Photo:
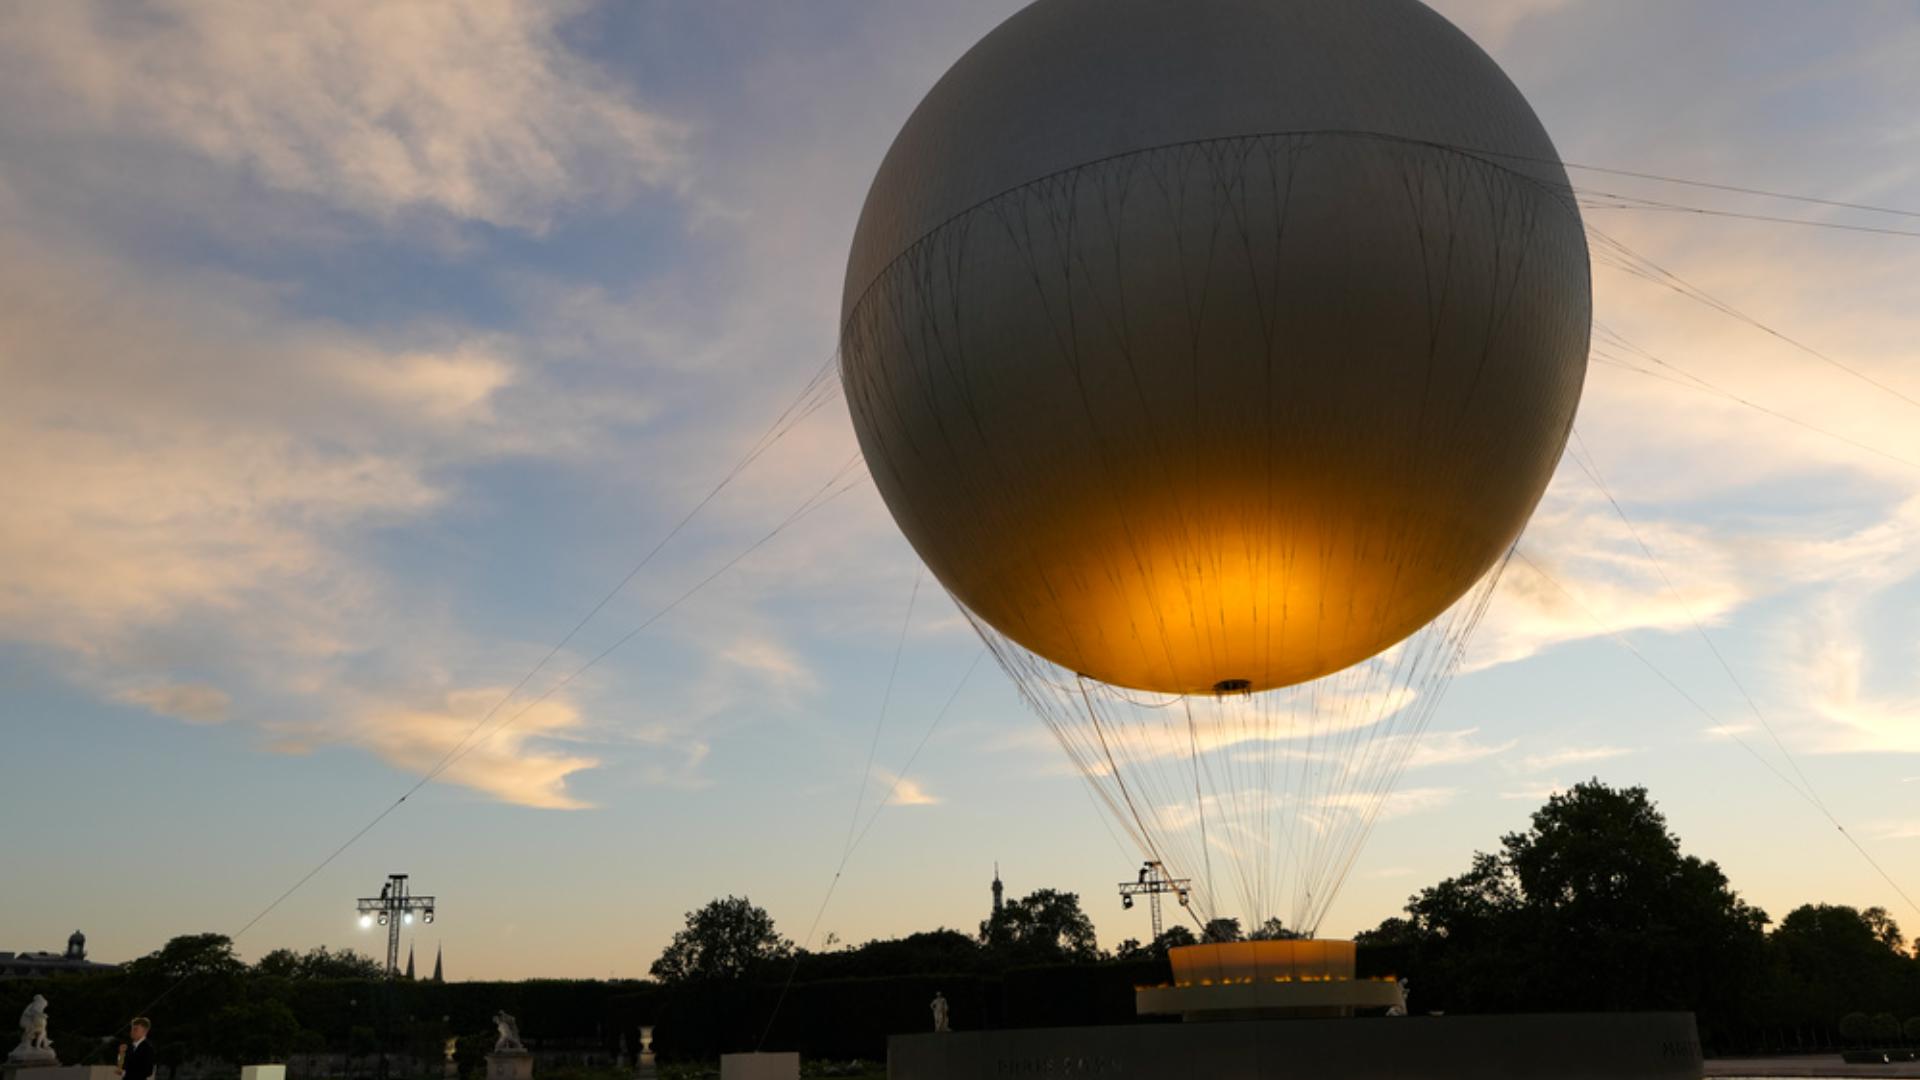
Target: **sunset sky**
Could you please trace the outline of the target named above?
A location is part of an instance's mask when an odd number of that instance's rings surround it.
[[[182,932],[238,930],[432,768],[712,487],[833,353],[842,269],[861,199],[892,134],[948,63],[1020,5],[1012,0],[406,4],[80,1],[0,6],[0,810],[10,830],[0,950],[58,949],[80,927],[96,960],[126,960]],[[1660,560],[1656,567],[1584,470],[1564,463],[1451,693],[1322,933],[1364,929],[1516,828],[1549,792],[1588,777],[1648,786],[1691,852],[1718,860],[1743,895],[1777,917],[1803,901],[1883,905],[1915,931],[1917,912],[1787,782],[1800,776],[1910,895],[1920,887],[1920,238],[1656,210],[1592,209],[1589,223],[1762,327],[1602,263],[1595,266],[1595,319],[1640,349],[1751,404],[1600,362],[1590,371],[1577,443]],[[354,921],[352,901],[401,871],[441,906],[419,949],[444,943],[451,977],[642,976],[686,911],[719,894],[750,895],[796,940],[807,934],[842,856],[980,651],[864,483],[787,528],[662,616],[661,610],[768,533],[856,453],[844,406],[834,398],[742,473],[495,716],[514,719],[398,808],[239,940],[247,959],[279,946],[379,947]],[[1435,4],[1506,67],[1571,162],[1920,211],[1920,10],[1908,0],[1447,0]],[[1112,890],[1138,866],[998,668],[981,662],[848,863],[812,943],[978,925],[996,860],[1012,894],[1048,886],[1080,892],[1107,948],[1149,930]],[[1920,220],[1576,171],[1581,188],[1738,213],[1920,232]],[[917,595],[889,708],[881,708],[910,595]],[[527,704],[644,623],[648,625],[575,680]],[[1722,672],[1697,618],[1752,700]]]

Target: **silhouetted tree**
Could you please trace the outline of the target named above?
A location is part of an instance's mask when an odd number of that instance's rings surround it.
[[[980,939],[987,948],[1016,963],[1049,963],[1095,960],[1099,955],[1093,924],[1080,907],[1077,894],[1050,889],[1040,889],[1020,899],[1009,901],[980,926]]]
[[[1201,942],[1209,944],[1242,941],[1242,932],[1239,919],[1230,917],[1217,917],[1208,921],[1202,929]]]
[[[335,953],[324,946],[318,946],[303,954],[284,948],[272,950],[255,963],[253,970],[257,975],[290,979],[375,979],[383,976],[384,968],[379,962],[350,948]]]
[[[1920,966],[1904,950],[1901,932],[1883,909],[1858,910],[1843,905],[1811,904],[1798,907],[1783,918],[1768,942],[1778,996],[1792,1021],[1828,1023],[1841,1014],[1898,1009],[1903,1012],[1920,1006]]]
[[[738,980],[766,962],[790,957],[793,944],[778,934],[771,916],[745,897],[730,897],[714,900],[686,916],[686,927],[677,933],[649,971],[666,984],[703,980]]]
[[[1595,780],[1553,796],[1532,817],[1530,829],[1504,836],[1499,853],[1477,853],[1466,873],[1421,891],[1408,902],[1406,919],[1389,920],[1364,938],[1371,944],[1408,944],[1424,1001],[1449,1010],[1566,1010],[1693,1009],[1707,1030],[1717,1023],[1744,1023],[1763,967],[1765,914],[1737,897],[1716,865],[1686,854],[1643,788],[1614,789]]]
[[[1246,936],[1248,940],[1293,940],[1302,937],[1299,933],[1285,927],[1282,921],[1277,917],[1270,917]]]
[[[1165,955],[1168,950],[1172,948],[1198,944],[1198,940],[1192,931],[1184,925],[1176,925],[1165,930],[1154,942],[1152,946],[1153,950],[1160,955]]]
[[[1874,906],[1866,909],[1860,913],[1862,920],[1882,943],[1897,954],[1904,951],[1905,939],[1899,926],[1889,915],[1884,907]]]
[[[246,966],[235,954],[231,938],[224,934],[203,933],[173,937],[157,951],[127,963],[126,969],[132,975],[177,980],[192,977],[235,977],[245,972]]]

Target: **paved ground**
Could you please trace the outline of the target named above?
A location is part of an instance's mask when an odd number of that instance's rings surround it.
[[[1845,1064],[1838,1054],[1742,1059],[1714,1059],[1706,1062],[1705,1076],[1730,1080],[1734,1078],[1808,1077],[1855,1077],[1920,1078],[1920,1062],[1871,1065]]]

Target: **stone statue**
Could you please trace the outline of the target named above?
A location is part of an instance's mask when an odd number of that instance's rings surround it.
[[[22,1036],[20,1043],[6,1058],[8,1065],[57,1065],[58,1061],[48,1035],[47,1002],[44,996],[36,994],[20,1016]]]
[[[951,1030],[949,1024],[949,1005],[942,992],[937,991],[930,1004],[932,1013],[935,1032],[947,1032]]]
[[[494,1053],[509,1052],[524,1052],[525,1048],[520,1038],[515,1017],[503,1010],[496,1013],[493,1019],[498,1031],[498,1039],[494,1048]]]
[[[444,1041],[443,1050],[444,1058],[447,1063],[454,1063],[456,1056],[458,1038],[449,1036]]]
[[[21,1047],[34,1050],[52,1050],[52,1045],[47,1034],[47,1002],[43,995],[36,994],[21,1015],[20,1024],[23,1033]]]
[[[1409,981],[1403,977],[1396,981],[1399,995],[1399,1002],[1389,1008],[1386,1015],[1394,1017],[1402,1017],[1410,1015],[1408,1003],[1409,999]]]

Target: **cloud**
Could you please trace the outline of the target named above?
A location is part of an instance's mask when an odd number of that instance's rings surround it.
[[[176,718],[195,724],[217,724],[226,721],[231,699],[227,693],[212,685],[201,683],[185,684],[162,684],[124,690],[117,695],[120,700],[141,705],[159,714]]]
[[[447,493],[433,471],[447,462],[489,458],[529,438],[496,421],[491,407],[513,364],[482,341],[454,339],[437,348],[381,338],[323,323],[278,317],[265,290],[215,276],[159,276],[85,251],[56,251],[0,221],[13,256],[0,261],[0,369],[9,391],[0,400],[0,458],[13,464],[15,511],[0,521],[0,636],[46,643],[99,659],[194,611],[234,619],[245,610],[251,641],[273,640],[297,654],[324,655],[347,647],[340,619],[372,583],[339,550],[346,530],[416,517],[440,505]]]
[[[720,655],[725,662],[763,678],[780,690],[802,691],[818,689],[818,679],[798,654],[780,642],[761,636],[742,636],[723,648]]]
[[[453,680],[435,664],[531,663],[513,647],[478,647],[422,585],[368,557],[366,539],[382,530],[422,526],[461,495],[462,470],[510,458],[570,459],[633,416],[631,391],[577,396],[539,363],[537,345],[514,335],[425,322],[394,327],[351,327],[289,311],[283,291],[259,282],[189,266],[162,270],[90,243],[84,231],[55,242],[22,208],[0,204],[0,384],[0,460],[7,461],[15,510],[0,518],[0,639],[49,650],[51,669],[98,693],[192,723],[217,723],[245,700],[247,714],[287,716],[274,747],[289,752],[353,744],[407,770],[419,765],[432,711],[403,706]],[[521,760],[478,751],[445,780],[536,806],[574,805],[564,780],[593,759],[531,752]],[[300,716],[380,713],[399,715],[398,726],[306,724]],[[413,673],[377,672],[403,651],[414,657]],[[210,672],[211,682],[180,678],[180,671]]]
[[[128,140],[166,140],[189,148],[220,166],[242,168],[266,185],[382,220],[418,208],[507,227],[540,230],[569,202],[620,197],[638,185],[671,184],[683,176],[683,127],[634,103],[621,85],[567,48],[558,29],[581,5],[494,0],[452,6],[348,0],[320,5],[240,0],[171,1],[135,7],[79,0],[72,3],[10,7],[0,21],[1,55],[15,73],[3,83],[32,96],[65,130],[88,129]]]
[[[1453,731],[1429,732],[1420,735],[1406,761],[1406,768],[1410,769],[1470,763],[1503,755],[1517,745],[1517,739],[1495,744],[1475,742],[1474,738],[1479,732],[1478,727]],[[1393,751],[1388,751],[1386,756],[1391,760]]]
[[[1389,880],[1403,878],[1411,876],[1417,872],[1414,868],[1401,866],[1394,866],[1368,870],[1359,875],[1360,878],[1370,880]]]
[[[891,794],[887,799],[885,805],[894,806],[927,806],[939,804],[942,800],[938,797],[926,791],[918,781],[888,773],[884,771],[876,770],[875,777],[879,784],[891,788]]]
[[[1523,660],[1557,644],[1639,629],[1677,631],[1720,620],[1754,595],[1733,545],[1704,527],[1640,519],[1630,530],[1596,492],[1580,490],[1586,478],[1564,467],[1530,522],[1516,557],[1506,566],[1487,616],[1468,648],[1465,669],[1470,671]],[[1639,546],[1642,540],[1661,557],[1658,565],[1650,562]]]
[[[1438,809],[1455,801],[1460,793],[1458,788],[1436,786],[1398,788],[1386,794],[1379,805],[1377,820],[1384,821],[1406,817]],[[1320,802],[1324,806],[1360,811],[1371,805],[1376,797],[1363,793],[1323,798]]]
[[[1567,788],[1563,785],[1556,783],[1530,785],[1516,789],[1510,789],[1501,793],[1499,797],[1505,800],[1543,802],[1554,796],[1565,794]]]
[[[1469,5],[1455,1],[1434,5],[1444,14],[1472,36],[1483,48],[1496,51],[1505,47],[1520,27],[1532,18],[1553,13],[1571,6],[1576,0],[1473,0]]]
[[[1569,747],[1544,753],[1526,756],[1520,763],[1522,770],[1533,772],[1551,770],[1566,766],[1610,759],[1634,753],[1632,749],[1623,747],[1600,746],[1596,747]]]
[[[452,753],[456,755],[445,771],[446,779],[512,804],[545,809],[581,809],[589,805],[572,795],[566,786],[571,775],[601,764],[597,758],[554,751],[547,744],[577,734],[582,721],[575,707],[554,697],[528,706],[511,704],[483,727],[479,723],[508,690],[505,686],[449,691],[439,699],[412,706],[381,702],[371,703],[349,719],[342,730],[325,734],[326,741],[343,741],[369,749],[394,766],[423,775]],[[312,747],[318,733],[292,731],[287,751]]]
[[[1830,627],[1827,639],[1814,647],[1802,664],[1803,689],[1816,716],[1825,722],[1824,729],[1812,735],[1811,750],[1826,753],[1893,753],[1920,754],[1920,726],[1913,718],[1920,713],[1920,693],[1871,693],[1867,688],[1867,651],[1844,629]]]

